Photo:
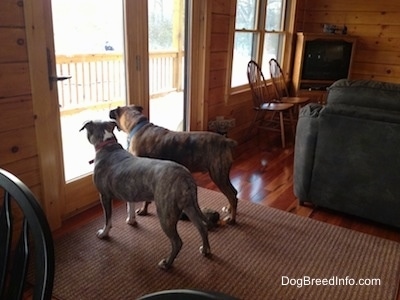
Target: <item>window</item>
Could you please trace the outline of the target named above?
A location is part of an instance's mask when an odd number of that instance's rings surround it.
[[[280,63],[282,62],[286,32],[285,24],[286,4],[286,0],[237,0],[235,28],[232,65],[231,88],[234,90],[248,83],[246,72],[247,64],[252,58],[260,64],[266,78],[270,77],[268,70],[268,61],[272,58],[277,59]]]

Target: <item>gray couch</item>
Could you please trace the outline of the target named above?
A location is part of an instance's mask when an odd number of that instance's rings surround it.
[[[328,88],[327,105],[310,104],[301,109],[296,134],[294,164],[294,192],[300,203],[309,202],[319,206],[357,216],[392,226],[400,228],[400,84],[394,84],[372,81],[360,80],[356,81],[340,80]]]

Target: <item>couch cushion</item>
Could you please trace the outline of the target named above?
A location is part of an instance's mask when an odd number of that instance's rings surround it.
[[[327,105],[339,104],[343,104],[390,110],[400,111],[400,84],[389,83],[369,80],[353,80],[341,79],[332,84],[328,89]]]

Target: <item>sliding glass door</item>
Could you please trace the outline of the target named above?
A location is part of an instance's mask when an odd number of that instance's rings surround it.
[[[63,198],[60,202],[61,217],[65,218],[92,205],[98,201],[98,195],[92,181],[93,164],[89,164],[95,154],[93,146],[87,141],[85,132],[78,132],[85,121],[92,120],[108,120],[108,111],[118,105],[133,104],[142,105],[151,122],[175,130],[183,130],[185,126],[185,99],[184,95],[185,61],[185,26],[187,22],[185,0],[139,0],[135,1],[119,0],[42,0],[46,7],[47,29],[47,57],[52,101],[58,102],[59,112],[56,123],[48,126],[60,126],[60,142],[62,146],[62,170],[57,171],[63,180]],[[124,133],[115,131],[121,144],[125,145],[126,137]]]

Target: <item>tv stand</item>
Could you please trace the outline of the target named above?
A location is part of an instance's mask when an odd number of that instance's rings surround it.
[[[312,87],[308,87],[308,91],[326,91],[328,87],[329,86],[316,86]]]
[[[330,85],[330,83],[310,83],[304,82],[306,83],[302,83],[301,87],[300,85],[300,90],[317,91],[326,91],[326,90]]]
[[[298,32],[297,36],[291,87],[293,93],[297,96],[304,96],[309,97],[311,101],[324,104],[326,99],[327,89],[332,83],[339,79],[345,78],[349,78],[352,64],[353,56],[355,49],[356,38],[351,36],[334,34],[326,34],[308,33]],[[347,47],[348,55],[341,57],[340,54],[335,52],[337,48],[342,46]],[[327,61],[333,56],[338,56],[337,61]],[[315,46],[321,44],[321,51]],[[328,45],[332,45],[331,50]],[[309,60],[311,56],[314,60]],[[338,68],[342,71],[337,72]],[[313,49],[313,53],[310,49]]]

